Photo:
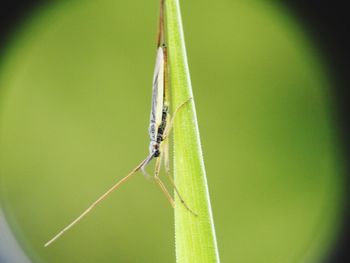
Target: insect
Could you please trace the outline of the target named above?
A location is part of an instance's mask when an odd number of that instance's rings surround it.
[[[150,140],[149,151],[149,155],[127,175],[115,184],[94,202],[80,215],[43,246],[47,247],[56,240],[77,223],[110,194],[129,179],[132,175],[141,170],[145,176],[150,177],[144,168],[154,159],[156,159],[154,174],[153,178],[164,194],[172,206],[175,207],[174,200],[159,176],[161,164],[164,163],[166,173],[170,182],[174,188],[175,192],[186,209],[191,213],[196,216],[198,215],[190,209],[182,197],[170,174],[169,155],[169,148],[168,137],[172,127],[174,119],[179,110],[185,106],[193,98],[190,98],[181,104],[174,110],[172,119],[170,118],[169,109],[170,102],[169,97],[168,67],[167,60],[167,49],[165,41],[164,22],[164,5],[165,0],[161,0],[158,37],[157,44],[157,51],[155,68],[153,78],[152,102],[151,109],[149,131]]]

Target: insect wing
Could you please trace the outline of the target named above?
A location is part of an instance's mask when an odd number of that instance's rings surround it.
[[[152,104],[150,120],[150,138],[152,141],[156,141],[158,128],[162,121],[162,114],[164,99],[164,57],[163,50],[160,46],[157,51],[157,55],[155,68],[153,78],[153,83]]]

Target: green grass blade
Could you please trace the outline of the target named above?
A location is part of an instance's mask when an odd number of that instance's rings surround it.
[[[194,100],[192,100],[179,111],[175,119],[173,135],[174,137],[174,175],[176,183],[187,204],[199,215],[196,217],[184,208],[179,199],[176,199],[175,218],[175,228],[176,250],[177,263],[189,262],[194,263],[219,262],[219,256],[217,246],[213,219],[211,209],[204,164],[195,109]],[[178,0],[166,0],[166,7],[169,61],[170,78],[173,108],[174,109],[190,97],[193,97],[185,46],[179,3]]]

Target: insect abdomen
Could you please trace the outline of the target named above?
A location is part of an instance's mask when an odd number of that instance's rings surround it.
[[[162,121],[158,128],[157,137],[157,142],[159,143],[163,140],[163,136],[166,125],[167,118],[168,112],[168,107],[166,106],[163,107],[162,116]]]

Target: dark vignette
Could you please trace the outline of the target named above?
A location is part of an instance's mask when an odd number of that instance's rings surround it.
[[[321,0],[281,0],[297,18],[301,23],[313,40],[313,44],[318,48],[323,55],[329,71],[334,78],[335,84],[331,93],[332,94],[335,108],[333,113],[338,125],[343,153],[345,157],[346,171],[346,189],[350,189],[350,168],[347,162],[350,151],[349,139],[347,135],[350,134],[348,115],[349,109],[347,90],[350,85],[350,62],[349,50],[350,46],[347,37],[349,31],[347,26],[350,22],[346,1],[338,0],[333,1]],[[30,14],[33,11],[52,1],[48,0],[5,0],[1,2],[0,15],[0,61],[8,42],[19,25],[23,23]],[[342,229],[335,246],[325,263],[343,263],[350,262],[350,250],[347,248],[350,243],[350,195],[348,193],[347,198]]]
[[[313,40],[313,44],[318,48],[324,57],[327,64],[327,69],[331,74],[335,83],[331,92],[334,107],[333,114],[337,122],[340,135],[340,145],[342,145],[342,151],[344,156],[346,181],[345,190],[350,188],[350,168],[348,161],[350,151],[349,136],[350,132],[348,115],[349,111],[349,98],[347,90],[350,85],[350,64],[348,32],[348,24],[350,24],[350,16],[347,14],[346,1],[336,0],[337,1],[317,0],[285,0],[283,1],[300,21]],[[350,194],[346,193],[346,202],[342,227],[336,245],[326,261],[328,263],[343,263],[350,262],[350,250],[348,249],[350,242]]]

